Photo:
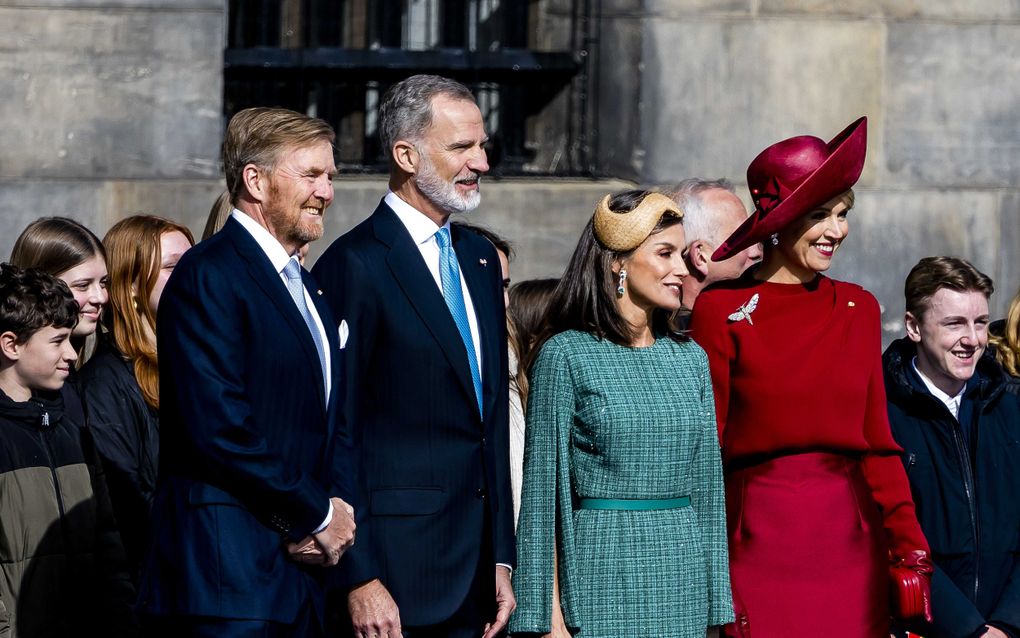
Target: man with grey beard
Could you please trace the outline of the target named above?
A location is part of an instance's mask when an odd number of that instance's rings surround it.
[[[468,88],[439,76],[417,75],[395,84],[383,98],[379,114],[381,141],[390,162],[389,191],[369,218],[336,241],[319,260],[313,270],[339,323],[345,384],[343,409],[359,459],[366,507],[359,511],[357,548],[346,553],[340,567],[350,589],[345,602],[356,637],[423,638],[439,637],[491,638],[502,630],[515,605],[509,577],[515,554],[508,462],[508,370],[500,262],[492,245],[479,235],[449,223],[450,215],[469,212],[480,204],[480,176],[488,170],[482,116]]]

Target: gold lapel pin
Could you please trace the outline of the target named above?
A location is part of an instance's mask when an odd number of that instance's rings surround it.
[[[487,260],[483,258],[481,259],[479,259],[479,263],[483,266],[487,266]]]

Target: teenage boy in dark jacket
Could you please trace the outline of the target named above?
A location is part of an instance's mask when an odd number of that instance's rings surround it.
[[[889,418],[894,437],[904,450],[903,457],[919,520],[931,547],[936,569],[932,582],[934,624],[921,633],[930,638],[969,637],[1020,638],[1020,401],[1005,390],[1006,376],[990,354],[986,354],[989,321],[988,300],[993,291],[992,280],[964,260],[947,257],[924,258],[910,271],[905,284],[907,337],[894,342],[883,355]]]
[[[39,271],[23,270],[4,264],[0,266],[0,636],[27,638],[58,636],[134,636],[137,632],[130,606],[133,590],[124,567],[124,557],[89,432],[65,405],[60,392],[77,356],[68,341],[80,311],[65,283]]]

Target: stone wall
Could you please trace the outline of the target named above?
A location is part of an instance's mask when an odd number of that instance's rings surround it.
[[[876,293],[883,305],[887,340],[902,333],[902,283],[909,268],[923,255],[952,254],[968,258],[998,282],[993,313],[1001,315],[1020,282],[1020,85],[1010,79],[1020,76],[1020,3],[1000,0],[605,0],[600,42],[600,156],[616,175],[648,183],[672,182],[688,176],[728,177],[739,183],[750,160],[769,143],[807,132],[828,139],[861,114],[869,116],[869,154],[851,221],[851,236],[834,263],[831,275],[859,282]],[[634,95],[636,117],[618,118],[619,93]]]
[[[0,0],[0,38],[4,51],[0,59],[0,177],[0,255],[6,257],[20,228],[41,215],[68,215],[81,220],[100,233],[125,214],[141,210],[157,211],[171,217],[191,220],[196,201],[207,201],[206,212],[216,196],[222,101],[224,0]],[[187,181],[204,178],[213,182],[197,185]]]
[[[1001,315],[1020,282],[1020,82],[1020,5],[1014,0],[602,0],[592,55],[598,69],[597,156],[606,173],[634,183],[671,183],[688,176],[728,177],[739,183],[753,154],[778,139],[807,132],[829,138],[862,113],[869,117],[869,153],[850,233],[831,274],[859,282],[875,292],[885,307],[886,340],[901,333],[902,281],[909,267],[924,255],[947,253],[968,257],[997,280],[994,314]],[[222,57],[225,1],[221,0],[0,0],[0,87],[0,256],[7,256],[18,231],[38,216],[60,214],[78,218],[101,234],[116,220],[137,211],[153,212],[184,221],[198,233],[223,182],[218,174],[218,151],[222,130]],[[598,196],[629,184],[611,181],[491,180],[484,182],[484,207],[472,218],[505,234],[518,244],[515,279],[559,274]],[[370,214],[386,186],[381,178],[339,179],[325,239],[312,248],[313,259],[331,239]],[[568,10],[564,0],[544,0],[553,30]]]

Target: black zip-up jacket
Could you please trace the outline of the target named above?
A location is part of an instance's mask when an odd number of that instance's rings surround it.
[[[59,394],[16,403],[0,390],[0,604],[0,635],[7,631],[15,638],[59,636],[134,636],[138,632],[131,608],[133,589],[126,573],[123,553],[89,432],[80,421],[80,405],[67,405]],[[77,398],[68,386],[64,392],[75,403]]]
[[[114,511],[132,574],[136,579],[148,539],[150,514],[156,485],[159,449],[159,413],[147,404],[134,374],[133,365],[110,345],[105,345],[89,360],[80,372],[80,383],[89,423],[104,470]]]
[[[968,446],[961,425],[941,401],[930,394],[910,364],[917,353],[915,344],[905,337],[891,344],[883,356],[889,418],[894,438],[904,450],[903,457],[919,521],[930,544],[936,568],[932,583],[934,623],[923,635],[935,638],[961,638],[981,635],[987,623],[1017,638],[1020,625],[1020,399],[1005,391],[1006,379],[1002,369],[988,353],[980,360],[976,372],[967,385],[959,414],[971,434]]]

